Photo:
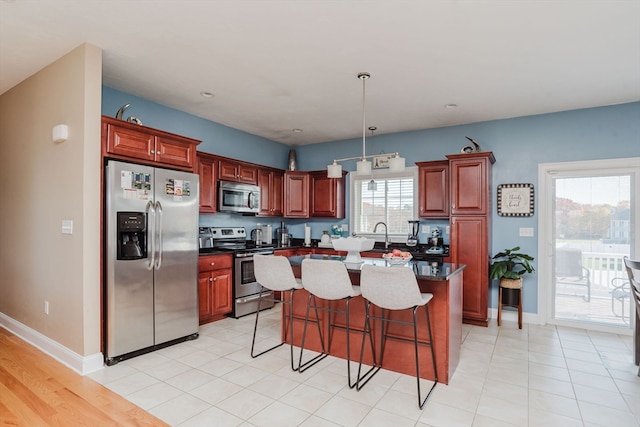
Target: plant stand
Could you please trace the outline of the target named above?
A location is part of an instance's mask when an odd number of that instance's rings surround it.
[[[523,278],[513,279],[501,278],[499,285],[498,308],[497,322],[499,327],[501,324],[501,314],[503,306],[510,306],[518,309],[518,323],[519,329],[522,329],[522,288]]]

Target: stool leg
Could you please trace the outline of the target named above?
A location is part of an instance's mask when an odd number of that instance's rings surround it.
[[[298,365],[298,371],[300,374],[320,361],[328,356],[328,354],[325,348],[325,341],[321,329],[316,298],[314,294],[309,294],[309,298],[307,306],[300,351]],[[316,318],[315,322],[317,326],[321,345],[321,353],[303,363],[302,361],[306,337],[307,325],[309,321],[309,312],[312,305],[310,301],[313,301],[313,306]]]
[[[258,299],[258,309],[256,312],[256,320],[253,326],[253,338],[251,342],[251,357],[255,358],[265,353],[281,346],[285,341],[281,341],[280,343],[268,348],[269,349],[264,350],[257,354],[255,354],[256,336],[258,329],[258,320],[260,316],[260,306],[262,302],[264,288],[260,288],[260,296]],[[291,369],[296,370],[293,366],[293,359],[291,359]],[[293,357],[293,349],[291,354]]]
[[[501,321],[502,301],[502,286],[499,286],[498,308],[497,318],[497,322],[498,326],[501,326]]]
[[[370,319],[370,311],[371,303],[367,301],[365,303],[365,319],[363,331],[360,356],[356,384],[356,391],[362,389],[368,382],[381,368],[381,363],[378,365],[376,358],[376,353],[373,340]],[[373,366],[371,367],[362,375],[361,374],[365,343],[368,334],[371,347],[373,362]]]
[[[423,400],[421,396],[420,378],[419,369],[418,331],[417,326],[417,314],[418,306],[414,307],[413,311],[414,331],[414,340],[416,364],[416,374],[418,397],[419,408],[422,409],[438,383],[437,364],[436,366],[435,354],[433,346],[433,340],[430,321],[428,303],[425,307],[427,326],[429,334],[429,346],[431,351],[432,361],[434,372],[434,383]]]
[[[519,294],[518,317],[518,321],[519,329],[522,329],[522,314],[523,302],[522,298],[523,294],[522,288],[520,288],[519,290]]]

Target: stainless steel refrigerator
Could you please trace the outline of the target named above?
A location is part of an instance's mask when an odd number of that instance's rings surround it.
[[[105,361],[107,365],[180,341],[198,337],[198,305],[197,282],[198,254],[198,175],[189,173],[110,160],[106,165],[105,184],[105,219],[106,225],[105,242]]]

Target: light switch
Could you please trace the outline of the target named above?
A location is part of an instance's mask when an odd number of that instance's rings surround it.
[[[422,233],[424,234],[428,234],[432,231],[430,231],[430,226],[428,225],[422,225],[421,228]]]
[[[62,220],[62,234],[73,234],[73,221],[71,220]]]
[[[521,227],[519,230],[519,235],[522,237],[533,237],[534,235],[534,229],[531,227]]]

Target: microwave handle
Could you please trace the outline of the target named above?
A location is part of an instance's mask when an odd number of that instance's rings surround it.
[[[250,191],[248,194],[248,207],[252,209],[255,208],[255,195],[253,191]]]

